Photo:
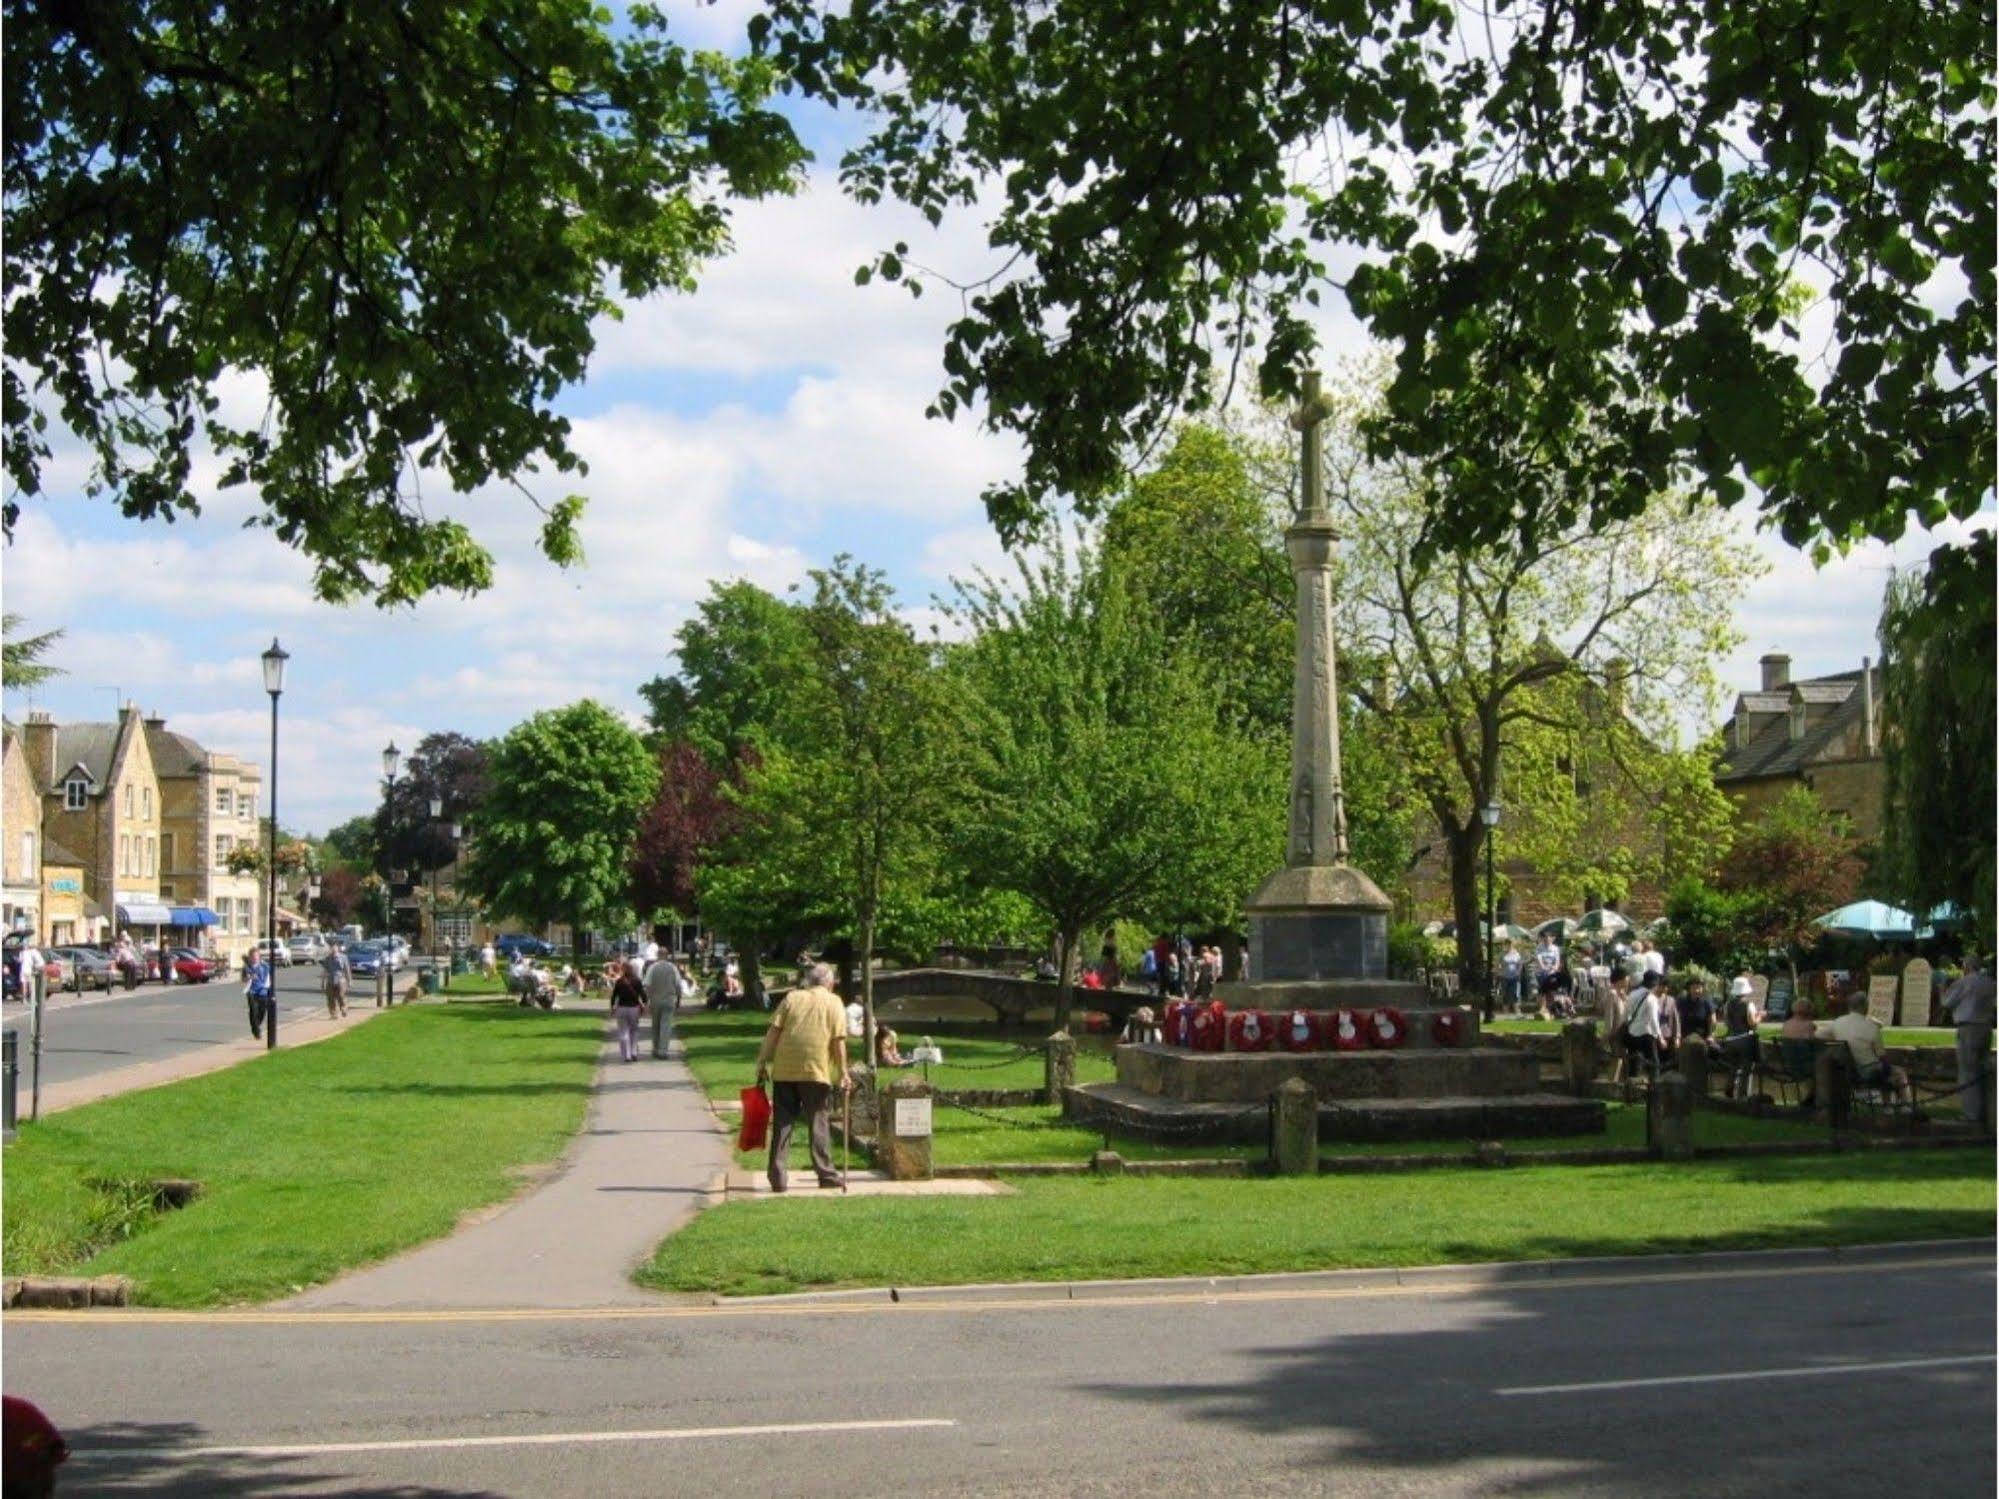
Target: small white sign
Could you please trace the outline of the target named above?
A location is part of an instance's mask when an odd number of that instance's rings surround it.
[[[895,1100],[894,1121],[894,1132],[899,1137],[927,1137],[932,1135],[932,1100],[926,1097],[912,1099],[900,1098]]]

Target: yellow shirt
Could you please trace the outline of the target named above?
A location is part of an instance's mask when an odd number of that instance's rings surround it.
[[[825,988],[810,988],[791,992],[780,1005],[771,1024],[777,1037],[774,1049],[767,1034],[759,1059],[769,1058],[772,1077],[777,1081],[831,1083],[837,1082],[837,1047],[845,1041],[847,1014],[837,995]]]

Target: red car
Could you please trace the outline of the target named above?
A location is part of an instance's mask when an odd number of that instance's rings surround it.
[[[202,983],[217,975],[220,965],[191,949],[172,949],[173,970],[176,982]]]

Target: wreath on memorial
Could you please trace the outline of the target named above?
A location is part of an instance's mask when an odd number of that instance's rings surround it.
[[[1311,1012],[1301,1009],[1295,1009],[1288,1014],[1283,1031],[1283,1044],[1286,1050],[1297,1052],[1311,1051],[1317,1048],[1320,1027]]]
[[[1372,1011],[1366,1029],[1368,1043],[1376,1049],[1393,1049],[1401,1047],[1407,1039],[1407,1021],[1402,1011],[1392,1006],[1382,1006]]]
[[[1465,1038],[1464,1012],[1456,1009],[1446,1009],[1436,1013],[1432,1020],[1431,1029],[1433,1039],[1439,1046],[1452,1047],[1462,1045]]]
[[[1329,1035],[1334,1048],[1339,1051],[1354,1051],[1365,1049],[1368,1044],[1367,1032],[1370,1020],[1370,1011],[1341,1009],[1331,1017]]]

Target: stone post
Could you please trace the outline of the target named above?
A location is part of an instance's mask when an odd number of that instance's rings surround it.
[[[1315,1175],[1318,1168],[1318,1110],[1316,1094],[1310,1085],[1300,1078],[1286,1080],[1276,1091],[1275,1128],[1275,1168],[1279,1175]]]
[[[1601,1060],[1601,1052],[1595,1028],[1587,1022],[1572,1021],[1565,1024],[1561,1032],[1562,1064],[1565,1081],[1570,1092],[1578,1097],[1589,1097]]]
[[[1814,1087],[1817,1104],[1824,1114],[1831,1130],[1837,1133],[1849,1127],[1851,1106],[1851,1076],[1847,1061],[1847,1050],[1842,1043],[1822,1043],[1815,1048]]]
[[[1709,1056],[1704,1042],[1699,1037],[1690,1037],[1682,1041],[1677,1056],[1679,1071],[1685,1080],[1692,1104],[1696,1107],[1707,1098],[1708,1089]]]
[[[1648,1143],[1654,1152],[1666,1159],[1679,1160],[1691,1158],[1694,1147],[1692,1125],[1693,1097],[1685,1075],[1669,1072],[1660,1074],[1649,1091],[1647,1106]]]
[[[1058,1031],[1048,1038],[1045,1047],[1045,1075],[1044,1090],[1045,1102],[1051,1106],[1061,1106],[1065,1090],[1075,1085],[1075,1042],[1067,1031]]]
[[[929,1084],[914,1077],[902,1077],[890,1084],[881,1094],[875,1148],[876,1164],[893,1180],[904,1181],[932,1179],[932,1128],[933,1090]]]

